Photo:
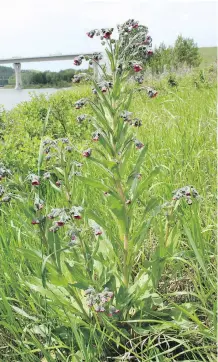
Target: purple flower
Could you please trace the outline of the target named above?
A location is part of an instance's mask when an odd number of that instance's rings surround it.
[[[144,147],[144,144],[137,140],[135,140],[135,143],[136,149],[140,149]]]
[[[92,151],[90,148],[88,149],[84,151],[83,151],[82,155],[85,157],[87,157],[87,158],[91,156]]]
[[[143,68],[140,66],[142,65],[136,64],[133,65],[133,70],[136,72],[138,72],[142,70]]]

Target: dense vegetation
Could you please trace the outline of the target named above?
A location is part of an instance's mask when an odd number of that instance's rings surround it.
[[[90,86],[77,84],[74,91],[62,91],[48,98],[33,96],[31,102],[23,103],[9,112],[2,110],[0,118],[1,132],[1,193],[0,218],[0,359],[4,362],[80,361],[91,362],[120,360],[125,361],[215,361],[216,357],[216,271],[215,248],[216,202],[215,159],[216,97],[215,74],[210,70],[183,77],[173,76],[174,84],[166,79],[149,84],[144,80],[141,85],[127,83],[118,66],[119,73],[113,72],[113,86],[103,84],[94,84],[96,94],[92,94]],[[119,54],[117,44],[108,49],[112,65],[114,60],[113,54]],[[84,103],[86,118],[78,111]],[[192,189],[180,189],[193,184],[198,194]],[[73,220],[68,220],[68,211],[72,210]],[[137,71],[141,63],[132,63]],[[131,105],[127,103],[133,89]],[[126,235],[128,235],[128,250],[126,246]],[[114,136],[118,141],[113,144]],[[144,90],[148,90],[149,98]]]
[[[72,80],[77,71],[73,69],[65,69],[67,70],[62,70],[58,72],[44,71],[44,72],[32,70],[23,70],[22,73],[22,83],[24,88],[34,87],[38,86],[43,87],[66,87],[72,85]],[[8,82],[9,85],[14,86],[15,84],[15,76],[14,74],[9,77]]]
[[[11,67],[0,66],[0,86],[3,86],[8,84],[8,79],[13,75],[14,71]]]

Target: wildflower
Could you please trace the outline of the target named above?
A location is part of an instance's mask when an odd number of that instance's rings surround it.
[[[111,194],[107,191],[105,192],[104,193],[105,196],[109,196]]]
[[[120,311],[120,310],[115,308],[114,306],[110,306],[109,311],[109,315],[111,318],[114,314],[118,314]]]
[[[78,118],[76,118],[79,123],[80,123],[86,119],[87,115],[85,114],[81,115],[76,117]]]
[[[81,215],[78,213],[74,213],[73,218],[79,220],[81,219]]]
[[[86,33],[87,34],[89,38],[93,38],[95,34],[95,30],[92,30]]]
[[[60,227],[65,225],[65,222],[62,220],[60,220],[56,222],[56,225]]]
[[[32,220],[31,224],[33,225],[40,224],[40,221],[37,219],[33,220]]]
[[[134,64],[133,66],[133,70],[136,72],[138,72],[142,70],[142,67],[138,64]]]
[[[148,89],[148,94],[149,98],[153,98],[157,96],[158,92],[155,90],[151,88]]]
[[[152,41],[152,38],[149,36],[147,36],[145,40],[144,39],[143,44],[148,45],[150,45]]]
[[[63,211],[63,209],[62,209],[54,208],[56,209],[52,209],[50,214],[49,214],[46,216],[50,219],[54,219],[54,218],[59,216]]]
[[[63,144],[68,144],[69,143],[69,139],[67,138],[62,138],[61,140]]]
[[[92,151],[90,148],[88,149],[84,151],[83,151],[82,155],[85,157],[90,157],[92,152]]]
[[[83,63],[82,62],[83,56],[78,56],[80,57],[76,57],[74,60],[74,65],[79,66]]]
[[[142,173],[141,175],[140,173],[136,175],[136,177],[137,179],[141,179],[142,177]]]
[[[66,145],[65,150],[70,153],[71,151],[72,153],[72,147],[71,146],[67,146]]]
[[[101,229],[99,228],[97,228],[94,230],[95,236],[100,236],[102,233]]]
[[[99,62],[102,58],[102,54],[100,53],[93,53],[92,57],[92,61],[93,60],[97,62]]]
[[[42,209],[43,209],[44,205],[44,202],[41,200],[36,201],[34,204],[34,206],[37,212],[38,211]]]
[[[35,175],[32,177],[32,182],[31,182],[33,186],[37,186],[40,185],[39,177]]]
[[[56,184],[57,187],[60,187],[61,185],[61,181],[59,180],[57,180],[55,184]]]
[[[153,55],[153,51],[151,50],[150,50],[146,53],[150,56]]]
[[[70,214],[74,216],[73,217],[74,219],[78,219],[78,220],[82,218],[81,215],[81,211],[83,211],[83,208],[81,206],[75,207],[77,206],[73,206],[70,211]]]
[[[191,197],[195,198],[199,198],[199,194],[197,190],[192,186],[185,186],[183,187],[173,191],[173,201],[176,201],[182,198],[185,198],[189,206],[190,205],[192,204],[192,199]]]
[[[103,93],[107,92],[107,88],[105,86],[101,88],[102,93]]]
[[[131,204],[131,200],[129,199],[125,202],[127,205]]]
[[[109,29],[101,29],[103,36],[104,39],[110,39],[111,36],[113,31],[113,28]]]
[[[51,175],[50,172],[46,172],[45,174],[44,172],[43,179],[46,179],[44,180],[49,179],[50,179]]]
[[[135,127],[140,127],[142,125],[142,121],[140,119],[136,118],[132,121],[135,121],[131,124]]]
[[[89,287],[89,288],[85,290],[84,294],[85,296],[95,293],[95,289],[93,287]]]
[[[144,147],[144,144],[137,140],[135,140],[135,143],[136,149],[140,149]]]
[[[46,147],[44,150],[45,155],[46,154],[49,154],[50,150],[50,147]]]
[[[120,116],[121,116],[122,119],[123,117],[124,122],[131,122],[131,120],[132,112],[127,111],[123,111]]]
[[[136,76],[135,79],[138,84],[142,84],[144,79],[145,78],[141,75],[142,76]]]
[[[84,98],[81,99],[76,102],[75,101],[75,105],[74,103],[76,109],[78,109],[82,108],[85,104],[87,100]]]
[[[75,75],[74,75],[73,79],[73,83],[80,83],[81,78],[79,76]]]
[[[97,94],[97,90],[94,88],[92,88],[92,92],[93,94]]]
[[[98,141],[100,137],[100,133],[98,132],[97,132],[93,133],[92,141],[93,140],[94,141]]]

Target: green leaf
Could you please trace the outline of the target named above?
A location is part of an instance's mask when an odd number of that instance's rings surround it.
[[[75,177],[84,183],[95,188],[99,189],[103,191],[105,191],[109,190],[109,187],[106,185],[100,182],[95,179],[81,176],[79,176]]]
[[[57,187],[50,179],[49,181],[50,185],[57,191],[60,193],[62,192],[61,188]]]
[[[27,313],[22,309],[16,306],[12,305],[12,309],[17,313],[23,317],[24,317],[31,320],[36,321],[37,321],[37,318],[32,316]]]

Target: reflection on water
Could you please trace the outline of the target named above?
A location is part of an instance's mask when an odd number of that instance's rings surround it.
[[[0,106],[3,105],[3,106],[6,110],[10,110],[11,109],[18,104],[24,101],[27,101],[31,99],[31,94],[37,94],[35,95],[44,94],[49,95],[56,92],[60,90],[60,89],[49,88],[47,89],[21,89],[23,90],[8,89],[0,88]]]

